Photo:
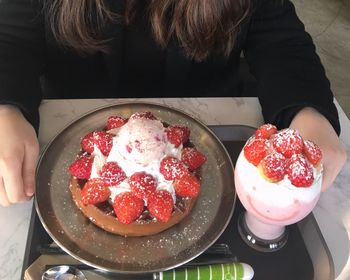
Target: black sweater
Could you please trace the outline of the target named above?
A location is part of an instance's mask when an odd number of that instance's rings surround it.
[[[37,130],[39,123],[38,109],[42,98],[99,98],[112,97],[116,98],[131,97],[225,97],[242,96],[242,87],[239,72],[242,51],[256,82],[253,92],[259,99],[265,121],[276,124],[280,128],[288,126],[293,116],[302,108],[306,106],[314,107],[328,119],[338,134],[340,130],[338,116],[330,86],[310,36],[306,33],[290,1],[270,0],[257,0],[252,2],[252,14],[243,23],[233,51],[228,59],[214,53],[204,62],[196,62],[186,57],[175,41],[170,43],[166,50],[162,50],[153,40],[147,19],[141,17],[130,26],[124,26],[118,22],[111,23],[105,31],[105,35],[112,39],[110,43],[111,50],[109,54],[98,53],[90,56],[80,56],[71,49],[60,47],[55,41],[46,23],[38,0],[0,0],[0,103],[17,105]],[[122,12],[122,0],[110,0],[110,5],[115,12]]]

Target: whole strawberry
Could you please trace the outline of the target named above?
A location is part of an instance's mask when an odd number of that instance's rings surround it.
[[[176,148],[185,143],[189,140],[190,133],[190,129],[188,127],[179,125],[174,125],[166,128],[166,134],[169,142],[173,144]]]
[[[153,120],[157,120],[157,119],[153,113],[149,111],[145,111],[147,112],[137,112],[133,114],[130,118],[130,119],[134,119],[143,118]]]
[[[81,191],[81,198],[82,202],[86,205],[91,204],[97,204],[105,201],[109,198],[110,194],[110,192],[109,188],[105,186],[103,182],[98,179],[89,179],[85,184],[82,190]]]
[[[168,191],[164,190],[159,190],[149,195],[148,200],[148,204],[147,206],[150,213],[150,214],[158,220],[164,222],[166,222],[170,220],[173,210],[173,200],[171,195]]]
[[[156,190],[156,182],[155,178],[151,175],[144,172],[137,172],[130,176],[129,180],[129,184],[132,192],[138,197],[142,199],[146,199],[150,194]]]
[[[195,198],[199,195],[200,191],[200,183],[198,179],[193,175],[192,174],[188,174],[176,180],[175,181],[174,186],[176,195],[182,197],[188,197]]]
[[[128,192],[122,192],[121,194],[117,195],[113,203],[113,208],[116,215],[118,219],[121,223],[128,224],[132,223],[134,221],[139,218],[144,209],[144,201],[133,194],[134,193]]]
[[[278,131],[277,130],[276,126],[275,126],[271,124],[265,124],[261,126],[256,130],[255,135],[256,138],[261,138],[268,139],[274,134]]]
[[[181,159],[181,161],[192,171],[198,168],[204,164],[206,160],[206,157],[194,147],[187,147],[182,150]]]
[[[287,161],[287,167],[286,169],[288,177],[292,184],[297,187],[307,187],[311,186],[314,180],[314,178],[313,171],[311,166],[306,159],[302,154],[295,154],[288,160]]]
[[[126,174],[118,164],[117,162],[108,162],[103,165],[103,166],[100,173],[101,180],[103,180],[107,186],[116,186],[121,182],[126,179]]]
[[[271,182],[276,182],[281,181],[284,177],[285,173],[286,159],[282,154],[276,153],[272,153],[263,158],[260,163],[259,166],[263,175],[265,179]]]
[[[128,119],[117,116],[110,116],[107,121],[106,128],[108,130],[121,127],[122,126],[128,121],[126,120]]]
[[[272,139],[272,143],[275,150],[280,153],[284,155],[285,157],[289,158],[294,154],[299,154],[302,152],[303,148],[303,140],[301,136],[297,131],[293,129],[288,128],[280,131],[273,135]]]
[[[70,165],[68,169],[69,173],[79,179],[88,179],[90,178],[93,161],[93,157],[91,156],[80,156]]]
[[[303,152],[306,157],[313,166],[317,166],[320,162],[322,158],[322,153],[320,148],[313,142],[309,140],[304,140]]]
[[[252,137],[247,143],[244,147],[243,151],[245,156],[248,161],[256,166],[258,165],[261,160],[265,157],[269,148],[269,144],[268,140],[260,138],[258,138]]]
[[[89,153],[93,153],[95,145],[100,151],[101,151],[103,155],[108,156],[112,148],[113,144],[113,136],[110,134],[103,131],[94,131],[96,132],[91,132],[84,136],[84,137],[81,141],[81,146],[83,150]]]
[[[189,173],[188,169],[187,169],[181,161],[174,157],[168,156],[163,159],[160,164],[160,172],[164,177],[167,180],[172,180],[180,178],[184,175]]]

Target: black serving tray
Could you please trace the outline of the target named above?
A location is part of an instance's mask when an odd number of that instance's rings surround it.
[[[256,251],[248,246],[241,238],[237,229],[237,224],[238,216],[244,209],[237,198],[237,204],[232,218],[226,229],[216,243],[224,243],[228,244],[231,250],[240,262],[244,262],[249,264],[253,267],[255,274],[254,279],[269,280],[279,279],[288,280],[313,280],[329,280],[334,279],[334,265],[330,252],[312,213],[299,223],[288,226],[289,233],[288,242],[281,250],[271,253],[264,253]],[[38,218],[34,209],[33,210],[24,259],[21,279],[23,279],[26,271],[41,255],[39,248],[44,244],[48,244],[53,243],[51,239],[43,228]],[[222,141],[231,157],[234,164],[245,142],[254,132],[253,128],[246,126],[210,126],[210,128],[218,137]],[[151,275],[137,276],[120,276],[119,274],[118,279],[152,279]],[[94,276],[94,272],[89,270],[84,272],[89,280],[98,279],[102,279],[100,274]],[[115,276],[109,274],[103,279],[115,279]]]

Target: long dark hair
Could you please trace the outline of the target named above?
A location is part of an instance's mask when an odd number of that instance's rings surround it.
[[[125,24],[131,24],[137,13],[140,5],[147,5],[147,11],[155,40],[161,47],[165,48],[171,39],[175,39],[184,50],[187,56],[198,61],[204,60],[210,53],[219,53],[228,56],[232,50],[242,21],[248,16],[250,9],[250,0],[151,0],[147,1],[139,0],[125,0],[125,15],[116,15],[110,11],[105,0],[46,0],[45,5],[47,20],[57,41],[63,45],[68,46],[82,53],[93,53],[99,51],[108,52],[108,38],[103,38],[103,29],[109,21],[120,20]]]

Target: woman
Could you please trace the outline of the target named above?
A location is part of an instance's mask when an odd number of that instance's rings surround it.
[[[0,6],[0,151],[0,204],[5,206],[28,199],[33,195],[35,187],[35,166],[38,153],[38,143],[35,132],[39,124],[38,107],[42,98],[151,97],[237,96],[241,94],[238,70],[242,51],[256,80],[255,93],[259,98],[266,122],[274,123],[280,128],[289,126],[300,130],[303,136],[317,143],[323,150],[324,175],[323,190],[329,187],[345,163],[346,153],[339,140],[340,127],[329,84],[310,37],[297,17],[290,1],[268,0],[152,0],[147,1],[127,0],[45,0],[1,0]]]

